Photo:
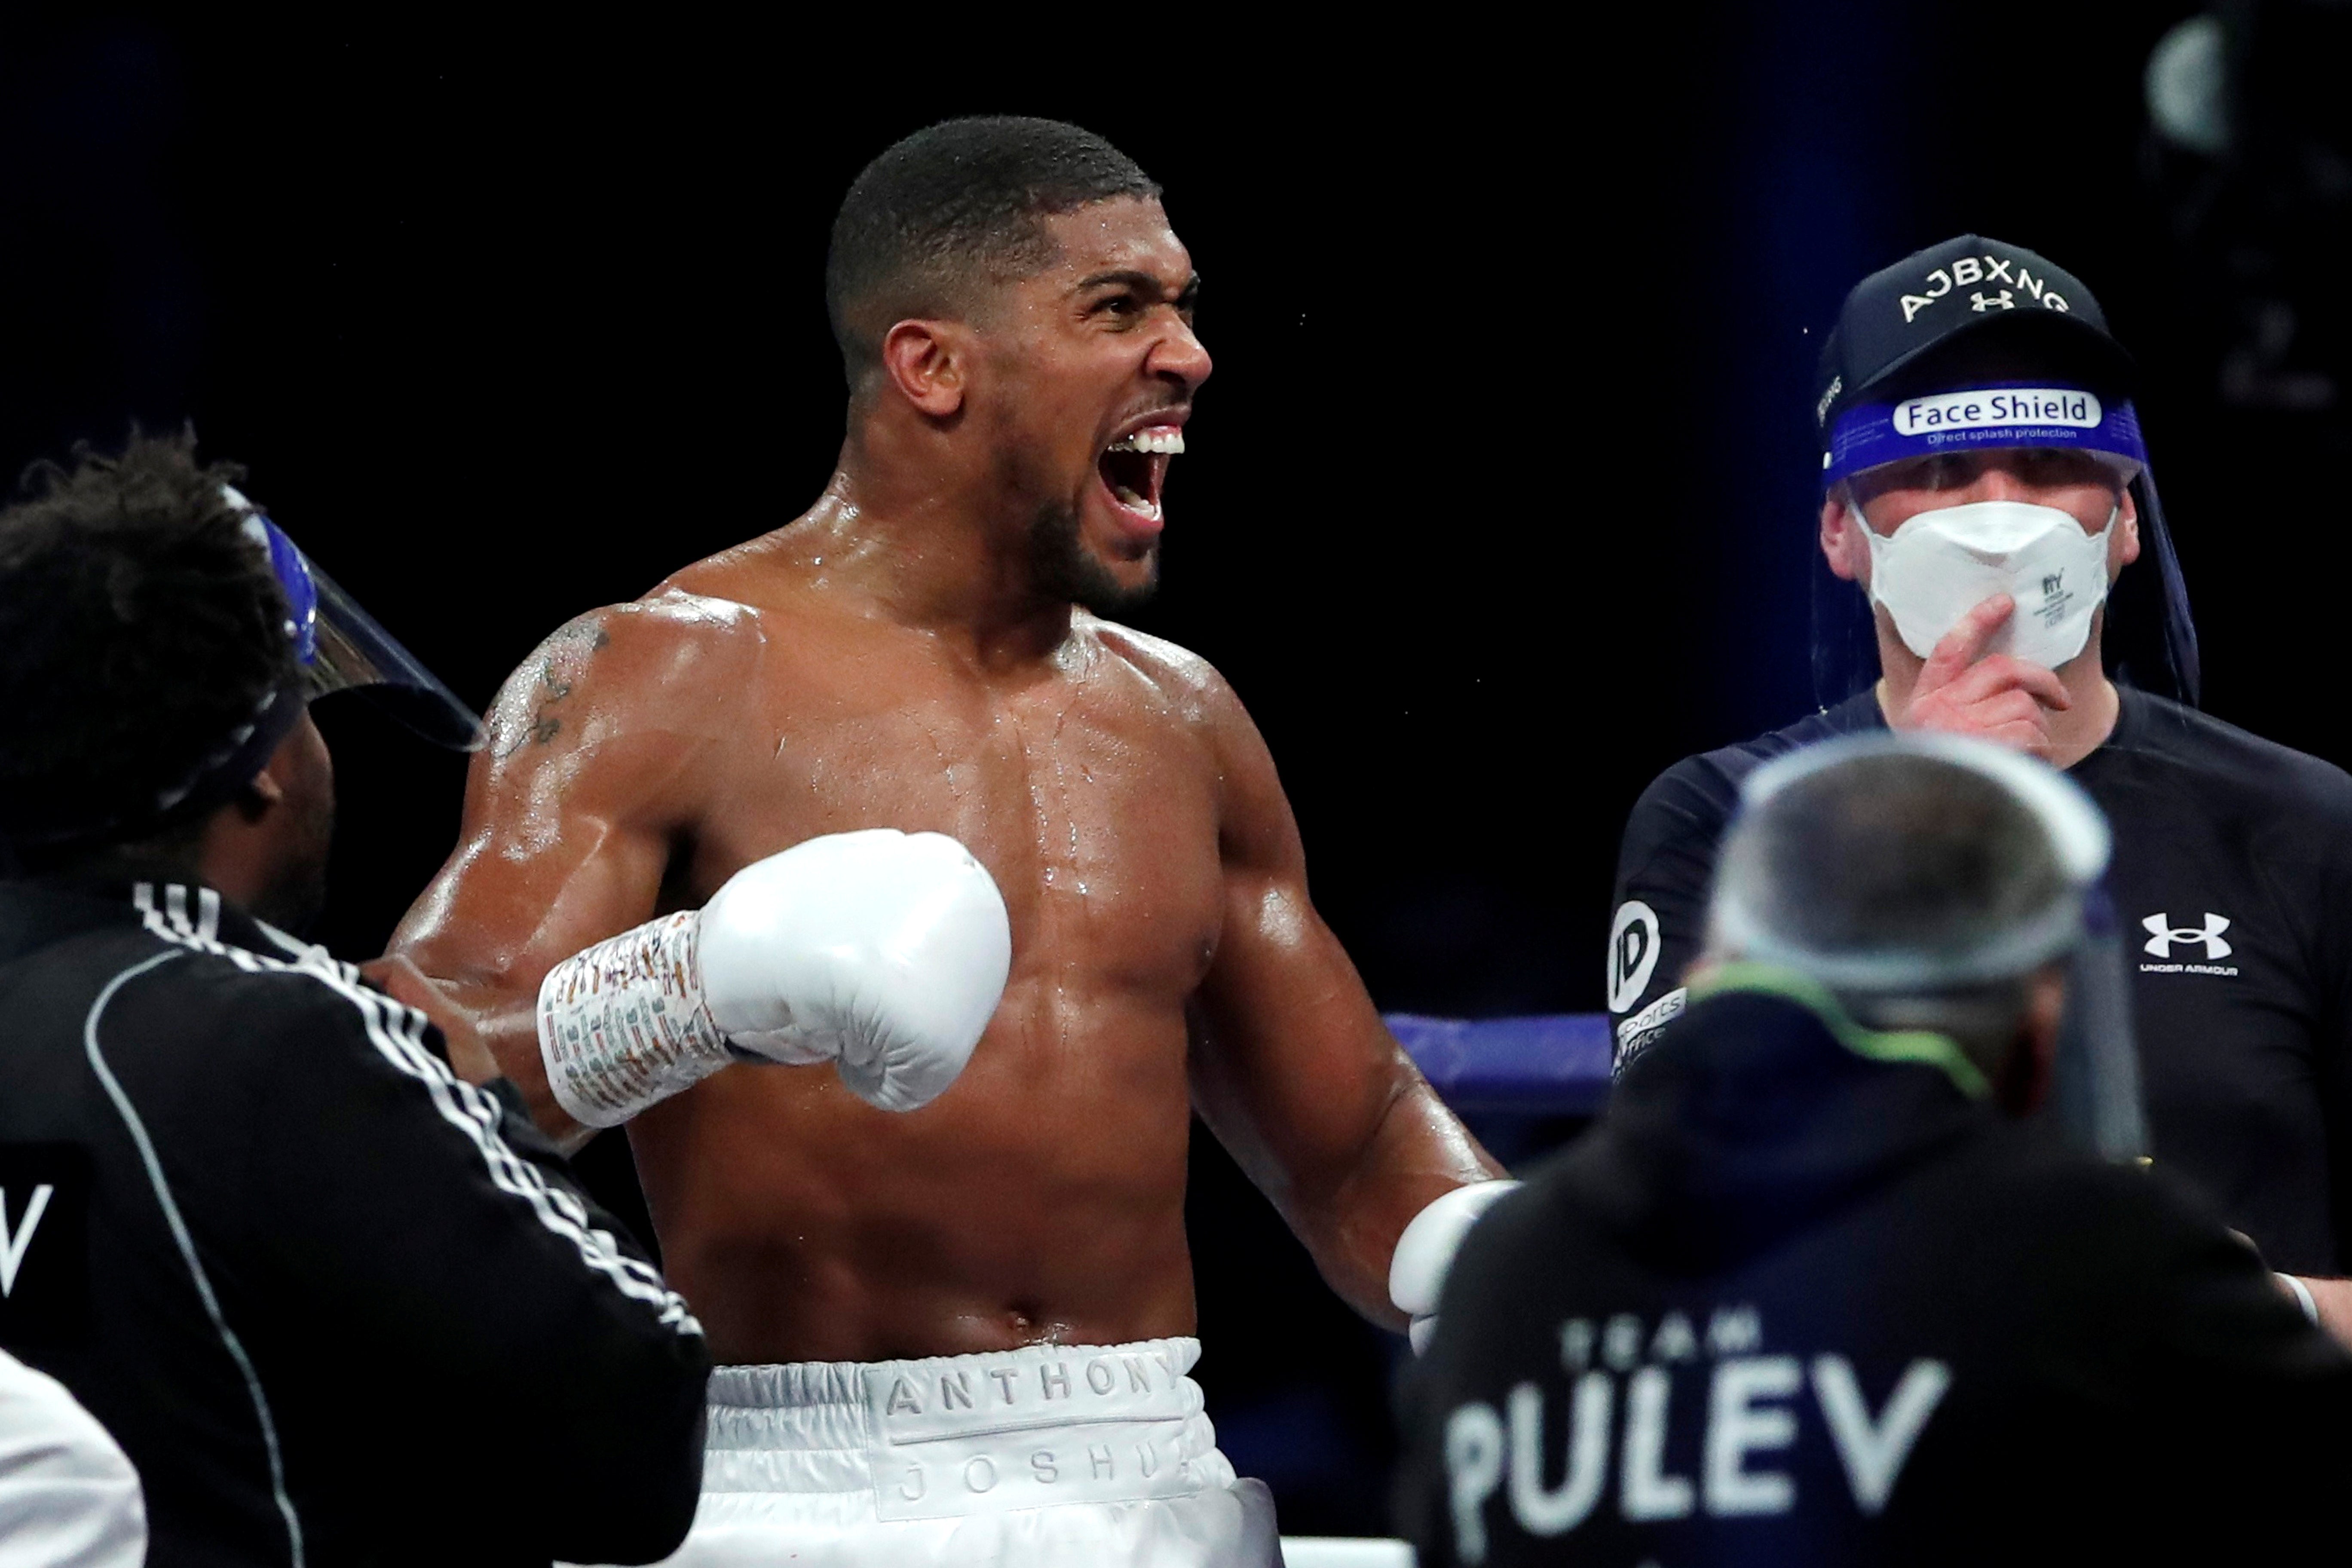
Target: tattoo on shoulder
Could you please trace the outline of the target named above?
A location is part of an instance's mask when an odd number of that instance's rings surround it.
[[[582,644],[589,654],[600,650],[610,643],[609,632],[600,621],[582,619],[568,623],[549,637],[546,644],[551,647]]]
[[[495,753],[501,761],[532,743],[543,746],[551,743],[562,731],[562,720],[551,710],[573,693],[574,686],[570,663],[599,651],[610,643],[610,635],[603,626],[588,620],[569,624],[546,639],[534,688],[536,705],[531,720],[514,732]]]

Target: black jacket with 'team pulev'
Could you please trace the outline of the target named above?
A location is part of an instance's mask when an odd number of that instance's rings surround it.
[[[1766,971],[1702,999],[1624,1071],[1603,1120],[1476,1226],[1446,1281],[1430,1352],[1405,1374],[1400,1510],[1425,1568],[1454,1564],[2258,1561],[2307,1539],[2343,1542],[2343,1476],[2352,1472],[2352,1360],[2304,1319],[2249,1249],[2162,1173],[2103,1164],[1998,1113],[1973,1069],[1947,1039],[1864,1031],[1797,977]]]
[[[16,879],[0,887],[0,1346],[60,1380],[109,1428],[142,1474],[154,1568],[240,1564],[646,1563],[674,1548],[690,1522],[698,1487],[707,1347],[698,1324],[624,1229],[585,1200],[508,1084],[478,1090],[451,1075],[436,1029],[330,958],[244,916],[207,887]]]

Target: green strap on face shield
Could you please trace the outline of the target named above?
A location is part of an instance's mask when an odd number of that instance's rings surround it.
[[[1743,992],[1774,995],[1803,1006],[1817,1016],[1843,1047],[1870,1060],[1932,1066],[1944,1071],[1965,1094],[1979,1100],[1990,1098],[1990,1083],[1949,1036],[1925,1030],[1882,1031],[1866,1028],[1851,1017],[1826,985],[1799,972],[1780,966],[1747,962],[1733,962],[1715,967],[1689,984],[1693,1001],[1718,994]]]

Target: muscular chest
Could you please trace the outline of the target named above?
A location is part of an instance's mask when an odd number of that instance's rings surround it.
[[[1100,657],[1023,682],[994,686],[910,651],[881,647],[847,658],[787,662],[745,708],[751,723],[709,802],[695,851],[695,880],[713,887],[742,864],[813,836],[875,826],[948,833],[987,865],[1005,898],[1013,926],[1016,976],[1055,968],[1076,981],[1191,990],[1214,949],[1221,904],[1216,781],[1211,757],[1177,707],[1133,672]]]

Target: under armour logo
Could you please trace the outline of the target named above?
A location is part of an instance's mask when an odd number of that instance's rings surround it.
[[[1899,305],[1906,326],[1918,312],[1959,289],[1971,289],[1979,283],[2010,285],[1990,297],[1980,291],[1970,294],[1974,311],[2015,309],[2018,291],[2044,308],[2063,311],[2070,310],[2069,303],[2042,279],[2032,274],[2022,260],[1987,255],[1980,257],[1960,256],[1947,267],[1935,268],[1920,282],[1921,292],[1902,294]]]
[[[2203,946],[2207,962],[2213,962],[2231,955],[2232,946],[2221,937],[2232,922],[2227,918],[2207,911],[2202,927],[2172,927],[2166,913],[2160,912],[2145,917],[2141,923],[2151,935],[2143,947],[2147,952],[2159,959],[2169,959],[2173,943],[2196,943]]]

